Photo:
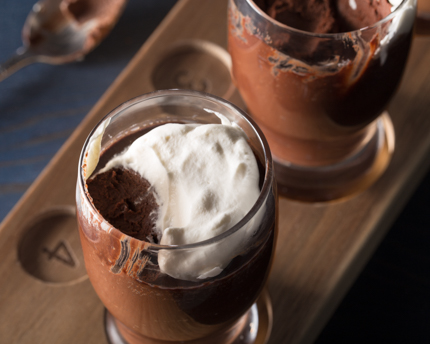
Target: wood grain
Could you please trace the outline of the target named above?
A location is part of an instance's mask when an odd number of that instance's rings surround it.
[[[389,167],[381,179],[365,192],[349,200],[327,204],[308,204],[295,202],[282,198],[280,204],[279,235],[275,261],[269,284],[274,310],[274,325],[270,343],[312,343],[376,247],[428,168],[430,144],[430,118],[428,111],[430,107],[430,39],[423,37],[415,39],[403,82],[389,109],[396,133],[396,148]],[[37,219],[55,209],[74,205],[75,188],[78,158],[83,142],[93,126],[114,107],[135,96],[154,90],[162,77],[153,73],[164,58],[169,58],[171,46],[188,46],[190,41],[197,46],[203,41],[226,47],[226,0],[200,1],[197,8],[194,0],[181,0],[173,9],[91,111],[24,196],[0,225],[0,305],[0,331],[2,342],[13,343],[73,343],[77,342],[106,343],[103,325],[103,308],[87,278],[60,283],[41,280],[25,271],[17,254],[25,234],[34,229]],[[228,91],[223,95],[242,106],[238,93]],[[224,80],[219,89],[226,90],[225,84],[229,80]],[[198,63],[193,69],[200,68]]]

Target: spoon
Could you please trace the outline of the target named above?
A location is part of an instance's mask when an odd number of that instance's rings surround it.
[[[41,0],[34,5],[27,18],[22,31],[23,46],[8,60],[0,66],[0,82],[21,68],[35,62],[54,64],[62,64],[82,59],[88,53],[97,46],[110,31],[117,21],[125,6],[126,0]]]

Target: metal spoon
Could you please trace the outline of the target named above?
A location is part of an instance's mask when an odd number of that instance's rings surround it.
[[[0,82],[21,68],[35,62],[39,62],[51,64],[61,64],[78,60],[95,48],[110,31],[117,21],[125,6],[126,0],[41,0],[34,5],[26,20],[22,32],[23,46],[8,60],[0,66]]]

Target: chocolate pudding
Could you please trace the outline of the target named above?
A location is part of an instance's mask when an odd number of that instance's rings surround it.
[[[370,26],[389,15],[391,12],[392,5],[386,0],[359,0],[355,1],[343,0],[256,0],[255,3],[265,12],[271,17],[280,22],[293,28],[309,32],[318,33],[335,33],[351,31]]]
[[[102,149],[97,168],[85,184],[86,195],[80,195],[83,205],[85,196],[95,207],[85,210],[78,207],[79,230],[88,274],[92,284],[98,295],[111,314],[117,319],[116,324],[121,334],[128,343],[181,343],[191,341],[195,343],[231,343],[244,326],[247,312],[260,293],[269,272],[276,234],[276,197],[272,188],[265,203],[265,210],[248,246],[232,259],[220,273],[212,277],[189,280],[175,278],[162,271],[159,264],[160,247],[160,232],[154,227],[160,212],[157,195],[149,182],[136,172],[126,168],[116,168],[103,171],[105,165],[141,136],[153,128],[144,129],[123,135]],[[263,188],[267,171],[257,157],[257,162],[260,175],[260,188]]]
[[[155,222],[158,206],[150,184],[147,180],[143,178],[137,173],[128,169],[116,168],[100,174],[87,182],[89,194],[91,195],[94,205],[105,219],[116,228],[121,230],[123,233],[138,239],[157,243],[159,242],[155,228]]]
[[[233,78],[251,114],[263,131],[268,141],[275,159],[283,165],[292,164],[305,167],[334,165],[354,155],[375,135],[375,127],[372,123],[384,110],[399,84],[407,58],[411,41],[414,10],[405,0],[392,14],[392,5],[386,0],[335,0],[331,1],[299,0],[272,0],[248,1],[230,0],[229,13],[229,49],[233,64]]]
[[[52,58],[58,57],[59,51],[64,50],[64,47],[59,49],[57,46],[62,45],[64,40],[71,40],[71,35],[73,36],[74,44],[80,47],[79,51],[71,50],[66,52],[67,54],[61,56],[61,62],[71,62],[88,53],[105,38],[117,21],[123,10],[126,4],[127,0],[58,0],[53,2],[48,0],[41,0],[34,7],[24,26],[22,34],[23,40],[25,46],[31,46],[31,52],[49,56]],[[83,31],[78,35],[73,35],[70,31]]]

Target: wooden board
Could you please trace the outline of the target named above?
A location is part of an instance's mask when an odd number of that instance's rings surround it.
[[[228,73],[229,64],[228,57],[223,49],[226,45],[226,0],[200,1],[196,7],[196,0],[181,0],[174,8],[92,110],[20,201],[0,225],[0,327],[1,343],[106,343],[103,325],[103,307],[93,290],[85,274],[74,218],[74,203],[78,158],[83,142],[93,126],[108,112],[123,101],[158,88],[173,87],[192,87],[217,94],[242,105],[240,98],[231,83]],[[328,204],[306,204],[280,199],[279,235],[274,267],[269,283],[269,290],[273,301],[274,323],[270,343],[309,343],[313,341],[378,244],[428,168],[430,144],[430,65],[430,38],[416,38],[402,85],[389,109],[396,131],[396,148],[390,165],[383,177],[367,191],[347,201]]]

